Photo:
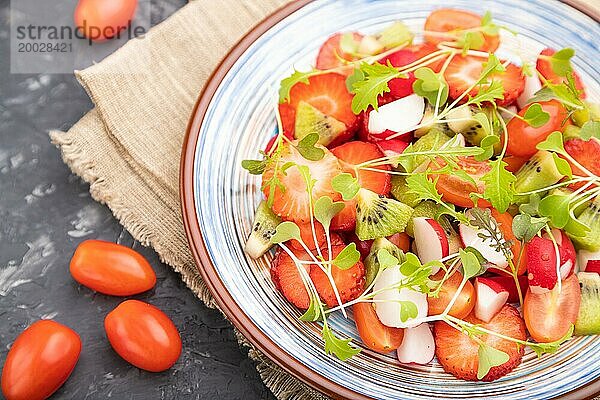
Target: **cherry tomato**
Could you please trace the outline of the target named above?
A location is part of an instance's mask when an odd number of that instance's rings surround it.
[[[442,284],[438,297],[428,297],[428,315],[437,315],[442,313],[455,295],[462,281],[463,277],[460,272],[456,271]],[[467,281],[449,312],[450,315],[461,319],[470,314],[475,304],[475,291],[471,282]],[[434,281],[439,281],[444,277],[445,271],[441,270],[430,278]]]
[[[128,296],[144,292],[155,286],[156,276],[150,265],[145,258],[135,251],[127,247],[110,242],[95,240],[87,240],[80,244],[77,248],[70,263],[70,271],[74,279],[81,284],[100,293],[117,296]]]
[[[560,131],[564,128],[563,124],[566,122],[568,114],[566,110],[562,104],[556,100],[552,100],[544,102],[539,102],[543,110],[549,114],[549,119],[543,126],[536,128],[530,125],[526,122],[514,116],[507,125],[508,137],[507,152],[512,155],[523,157],[529,157],[537,152],[536,146],[547,138],[553,131]],[[517,114],[523,117],[531,105],[528,105]]]
[[[463,30],[482,26],[482,16],[468,11],[453,9],[441,9],[433,10],[426,20],[424,28],[426,32],[425,35],[425,42],[433,44],[437,44],[441,42],[450,42],[458,39],[451,31]],[[499,45],[499,35],[491,35],[483,34],[484,42],[482,46],[472,49],[490,52],[495,51]],[[450,33],[446,36],[437,34],[433,32]]]
[[[489,163],[477,161],[472,157],[459,157],[457,161],[458,166],[474,179],[478,184],[477,186],[453,174],[447,174],[433,175],[433,178],[437,180],[436,188],[443,198],[446,201],[461,207],[473,207],[474,205],[470,197],[470,193],[478,193],[482,194],[485,188],[485,184],[481,181],[481,177],[490,171]],[[445,166],[443,162],[431,163],[432,170]],[[484,200],[479,200],[477,204],[481,207],[487,207],[491,204]]]
[[[377,352],[386,353],[396,349],[401,345],[404,334],[403,329],[399,328],[394,328],[383,325],[379,320],[377,316],[374,308],[371,303],[358,303],[353,306],[353,313],[358,332],[365,346]]]
[[[34,323],[19,335],[9,350],[2,373],[1,383],[2,391],[7,400],[42,400],[49,397],[64,384],[72,372],[78,360],[81,350],[81,340],[77,333],[63,325],[51,320],[41,320]]]
[[[127,28],[135,13],[137,6],[137,0],[80,0],[75,10],[74,19],[76,26],[81,28],[85,36],[89,39],[96,41],[103,41],[115,37],[122,30]]]
[[[505,240],[512,242],[511,251],[513,255],[513,263],[516,264],[521,253],[521,242],[516,239],[512,230],[512,225],[513,217],[507,212],[503,213],[499,213],[496,209],[492,208],[491,210],[491,214],[498,224],[498,226]],[[525,249],[521,258],[517,269],[518,271],[518,275],[523,275],[526,271],[527,266],[526,264]],[[501,269],[497,271],[506,274]]]
[[[159,309],[149,304],[135,300],[128,300],[123,302],[107,315],[105,319],[105,330],[109,341],[114,350],[124,359],[138,368],[153,372],[160,372],[168,369],[176,362],[180,355],[182,346],[180,336],[173,322]]]
[[[543,294],[535,294],[528,290],[524,300],[523,311],[526,326],[532,338],[538,342],[546,343],[555,341],[564,336],[575,322],[577,318],[579,310],[581,297],[581,292],[578,279],[575,274],[562,281],[562,287],[559,293],[557,284],[553,290]]]

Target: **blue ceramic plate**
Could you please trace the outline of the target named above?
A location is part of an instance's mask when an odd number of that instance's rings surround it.
[[[519,38],[507,38],[508,48],[519,47],[534,54],[545,46],[556,48],[573,47],[578,52],[573,62],[586,84],[589,97],[597,102],[600,98],[600,27],[598,22],[567,4],[549,0],[445,0],[394,1],[390,0],[321,0],[294,2],[264,21],[236,46],[215,73],[200,98],[190,125],[182,162],[182,192],[185,222],[192,249],[202,272],[218,303],[232,321],[255,345],[285,369],[314,387],[336,397],[394,399],[400,398],[421,399],[441,398],[546,399],[565,395],[579,399],[593,395],[600,390],[600,337],[583,337],[574,339],[562,346],[558,353],[537,359],[533,352],[527,352],[521,365],[507,376],[490,383],[475,383],[458,380],[445,373],[436,361],[426,366],[401,366],[392,354],[383,356],[366,349],[345,363],[324,353],[319,326],[299,321],[299,312],[276,291],[269,275],[270,255],[254,261],[243,252],[244,243],[250,232],[254,210],[262,198],[259,179],[246,173],[240,166],[242,159],[255,158],[276,130],[274,108],[279,81],[291,73],[293,67],[303,69],[313,64],[319,47],[330,34],[342,31],[376,32],[396,20],[402,20],[415,30],[419,29],[432,9],[441,6],[468,9],[482,14],[489,9],[500,23],[520,32]],[[355,339],[354,344],[361,345],[353,323],[338,314],[331,318],[331,325],[339,334]]]

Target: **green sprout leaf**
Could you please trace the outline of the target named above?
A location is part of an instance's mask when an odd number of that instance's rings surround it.
[[[600,121],[591,120],[584,123],[580,130],[579,135],[582,139],[587,141],[593,138],[600,139]]]
[[[540,201],[539,208],[539,213],[543,216],[548,217],[553,226],[560,229],[565,227],[571,218],[569,212],[569,206],[571,199],[568,195],[552,194],[545,197]]]
[[[281,223],[276,227],[276,231],[274,235],[270,239],[271,243],[276,244],[285,242],[292,239],[302,241],[299,228],[294,222],[286,221]]]
[[[321,148],[315,146],[319,139],[319,133],[313,132],[304,137],[295,147],[304,158],[311,161],[318,161],[322,159],[325,155],[325,151]]]
[[[305,72],[302,72],[295,70],[292,75],[282,80],[279,91],[279,103],[289,102],[290,96],[290,92],[293,86],[300,82],[305,84],[309,84],[309,78],[317,74],[318,72],[317,70],[313,70]]]
[[[564,154],[565,152],[562,133],[558,131],[553,131],[546,139],[546,140],[540,143],[536,146],[538,150],[545,150],[555,152],[560,154]]]
[[[468,100],[467,104],[477,105],[481,105],[486,102],[492,103],[497,99],[504,99],[504,90],[502,82],[493,80],[489,85],[480,87],[477,94],[473,97]]]
[[[571,58],[573,57],[575,53],[574,49],[570,48],[564,48],[554,53],[550,58],[551,65],[553,72],[562,77],[566,77],[569,72],[572,72]]]
[[[326,196],[322,196],[315,202],[314,207],[314,213],[315,219],[323,225],[325,231],[328,231],[332,220],[345,206],[343,202],[333,202],[330,197]]]
[[[387,250],[387,249],[383,248],[377,251],[377,261],[379,262],[380,268],[381,270],[394,266],[399,265],[400,261],[394,256]]]
[[[556,153],[552,153],[553,159],[555,163],[556,167],[559,172],[560,173],[570,179],[572,179],[572,170],[569,163],[564,159],[559,157]]]
[[[483,272],[481,264],[477,256],[471,252],[465,251],[461,249],[459,251],[459,256],[462,264],[464,275],[463,273],[464,279],[469,279],[478,275]]]
[[[418,311],[417,307],[415,303],[411,301],[399,301],[400,307],[400,316],[401,322],[405,322],[410,319],[416,318],[418,315]]]
[[[513,173],[509,172],[505,168],[508,164],[501,159],[490,161],[491,170],[480,179],[486,184],[484,189],[483,198],[487,200],[501,213],[505,212],[513,201],[515,192],[514,189],[514,182],[517,180]]]
[[[386,48],[391,48],[399,46],[405,44],[409,44],[412,42],[414,35],[407,26],[403,23],[398,21],[393,24],[382,31],[378,39],[381,44]]]
[[[519,207],[519,211],[522,213],[532,215],[538,215],[539,213],[539,203],[541,198],[540,197],[539,193],[534,193],[529,196],[529,202],[527,203],[521,204]]]
[[[417,69],[414,73],[416,79],[413,85],[413,90],[418,95],[427,98],[430,104],[436,105],[438,94],[440,95],[439,104],[445,104],[448,98],[449,88],[442,73],[438,74],[428,67],[422,67]]]
[[[484,151],[484,152],[474,157],[478,161],[483,161],[487,160],[493,156],[495,151],[495,145],[500,142],[500,138],[497,136],[492,134],[484,137],[481,141],[480,146]]]
[[[391,79],[402,76],[397,69],[390,65],[385,65],[377,63],[372,64],[362,63],[360,69],[364,76],[364,80],[354,82],[352,92],[355,94],[351,104],[352,111],[356,114],[366,110],[371,106],[378,111],[378,96],[390,91],[388,83]]]
[[[400,272],[405,276],[409,276],[415,273],[415,272],[423,267],[418,257],[414,254],[409,252],[405,254],[406,258],[404,262],[400,265]]]
[[[348,76],[345,83],[346,83],[346,87],[348,91],[348,92],[352,92],[354,87],[354,83],[362,81],[366,78],[364,74],[360,68],[355,68],[352,74]]]
[[[524,120],[531,126],[535,128],[538,128],[544,125],[548,122],[550,117],[549,113],[544,111],[539,103],[534,103],[529,106],[527,110],[523,116]]]
[[[519,214],[514,217],[512,224],[512,229],[514,234],[517,239],[522,241],[526,243],[530,241],[533,237],[537,235],[540,231],[548,222],[548,218],[543,217],[539,218],[537,217],[533,217],[528,214]]]
[[[539,358],[546,353],[550,354],[554,353],[559,349],[560,345],[571,338],[573,334],[574,330],[574,325],[571,325],[569,331],[561,338],[553,342],[545,343],[533,343],[529,342],[528,345],[531,349],[535,351]]]
[[[483,16],[481,22],[481,28],[484,33],[488,35],[495,35],[499,34],[500,26],[496,25],[493,21],[492,15],[490,11],[486,11],[486,12]]]
[[[322,331],[322,337],[324,341],[325,345],[324,347],[326,354],[333,354],[341,360],[344,361],[352,357],[360,352],[360,349],[350,346],[351,339],[338,339],[326,323],[325,325],[324,323]]]
[[[462,55],[466,55],[470,49],[479,50],[483,46],[485,42],[485,38],[482,32],[478,31],[464,31],[460,37],[457,41],[458,47],[462,48]]]
[[[348,32],[343,34],[340,40],[340,50],[345,53],[351,54],[355,54],[358,52],[359,42],[354,38],[354,34],[350,32]]]
[[[334,190],[342,195],[343,200],[347,201],[353,199],[361,188],[357,178],[356,178],[349,173],[342,173],[332,178],[332,187]]]
[[[310,303],[309,307],[303,315],[298,318],[303,321],[310,322],[318,321],[322,319],[322,315],[321,311],[323,306],[318,296],[312,295],[310,299]]]
[[[243,168],[247,170],[250,174],[255,175],[261,175],[263,174],[267,164],[267,160],[266,159],[264,160],[243,160],[241,164]]]
[[[487,375],[491,368],[502,365],[507,362],[508,362],[510,358],[508,354],[502,351],[488,345],[481,343],[478,349],[478,365],[477,378],[480,379],[484,378]]]
[[[438,193],[436,187],[435,183],[430,180],[429,179],[426,173],[416,173],[418,174],[413,174],[407,177],[406,182],[409,189],[409,193],[411,193],[417,196],[416,200],[420,201],[431,200],[435,201],[436,203],[440,203],[442,200],[442,195]]]
[[[333,261],[333,264],[342,270],[346,270],[350,268],[356,264],[360,259],[360,252],[356,249],[356,245],[353,241],[345,247],[335,258]]]

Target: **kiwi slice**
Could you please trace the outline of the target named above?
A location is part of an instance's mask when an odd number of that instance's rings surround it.
[[[251,234],[246,243],[244,251],[254,259],[258,258],[265,254],[272,246],[270,240],[281,220],[277,215],[275,215],[268,205],[266,201],[262,201],[257,208],[255,215]]]
[[[411,192],[406,183],[406,177],[399,175],[392,175],[391,180],[391,193],[394,198],[399,201],[412,207],[417,206],[421,202],[417,194]]]
[[[410,220],[413,210],[410,206],[393,199],[385,197],[367,189],[361,188],[358,193],[356,209],[357,213],[356,224],[356,234],[360,240],[369,240],[392,235],[404,231],[409,220]]]
[[[600,275],[596,273],[586,272],[580,272],[577,275],[581,289],[581,299],[578,317],[575,323],[574,335],[589,335],[600,334]]]
[[[413,222],[414,218],[423,217],[431,218],[436,219],[436,216],[439,209],[439,206],[432,201],[422,201],[414,207],[413,213],[407,225],[405,232],[410,236],[414,238],[414,224]]]
[[[580,214],[577,219],[577,220],[591,229],[583,236],[570,235],[569,226],[565,227],[565,231],[571,238],[575,244],[580,249],[584,249],[592,251],[600,250],[600,197],[596,197],[592,203],[585,209]]]
[[[301,139],[312,133],[317,133],[319,136],[319,144],[326,146],[333,142],[342,132],[346,131],[346,126],[343,122],[339,121],[332,117],[324,114],[316,108],[304,101],[300,101],[297,107],[295,121],[294,135],[296,139]]]
[[[455,119],[460,121],[449,122],[448,125],[453,132],[462,134],[467,142],[478,147],[481,143],[481,142],[488,134],[477,120],[472,119],[473,115],[478,112],[482,112],[486,114],[490,120],[492,120],[494,111],[491,107],[487,107],[480,109],[475,109],[468,107],[460,107],[452,110],[447,114],[447,119],[451,120]],[[494,147],[495,153],[498,154],[501,150],[502,146],[499,141]],[[495,129],[493,134],[500,137],[499,129]]]
[[[516,193],[522,193],[537,190],[554,184],[560,181],[563,176],[557,169],[555,162],[551,153],[547,151],[540,150],[529,159],[516,173],[516,180],[514,186]],[[515,201],[519,203],[527,201],[528,196],[517,196]]]
[[[405,262],[405,256],[403,251],[385,237],[374,239],[368,256],[364,259],[364,264],[366,271],[366,281],[365,286],[368,287],[374,280],[380,268],[380,265],[377,256],[378,251],[381,249],[385,249],[392,255],[398,259],[400,263]]]
[[[440,131],[450,136],[454,136],[454,132],[450,129],[446,123],[432,123],[419,128],[414,131],[414,137],[419,138],[424,136],[428,133],[433,129]],[[424,112],[423,116],[422,121],[427,121],[432,119],[434,114],[433,107],[428,103]]]
[[[412,146],[413,152],[422,152],[427,151],[436,150],[440,149],[443,145],[451,139],[451,138],[442,131],[433,127],[428,133],[417,140]],[[430,158],[424,155],[420,155],[415,157],[415,167],[419,167]],[[412,172],[411,170],[406,172]]]

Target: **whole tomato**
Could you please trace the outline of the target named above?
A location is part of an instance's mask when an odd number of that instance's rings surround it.
[[[86,240],[78,246],[70,262],[70,272],[74,279],[81,284],[100,293],[117,296],[128,296],[138,294],[151,289],[156,284],[156,276],[152,268],[143,256],[130,248],[110,242],[94,240]]]
[[[81,28],[85,36],[90,39],[96,41],[103,41],[115,37],[122,30],[128,27],[129,23],[133,18],[137,5],[138,0],[80,0],[75,10],[74,19],[76,26]]]
[[[81,350],[81,340],[77,333],[63,325],[51,320],[42,320],[34,323],[18,336],[9,351],[3,368],[1,382],[2,392],[7,400],[42,400],[47,398],[60,388],[70,375],[78,360]]]
[[[182,346],[180,337],[176,327],[166,314],[157,308],[149,304],[135,300],[126,300],[118,306],[106,316],[104,325],[108,339],[114,350],[124,359],[138,368],[153,372],[160,372],[168,369],[176,362],[180,355]]]

